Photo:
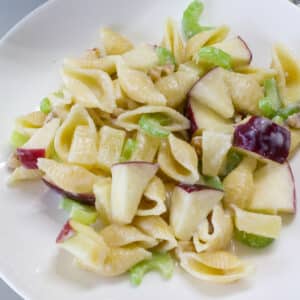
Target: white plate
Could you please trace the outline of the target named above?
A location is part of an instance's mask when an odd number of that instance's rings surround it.
[[[287,221],[280,240],[267,250],[248,251],[243,248],[240,252],[256,264],[257,272],[250,279],[226,286],[218,286],[197,281],[178,270],[172,280],[165,282],[156,274],[148,274],[140,288],[132,288],[126,276],[115,279],[103,279],[77,269],[71,263],[69,256],[59,252],[54,243],[55,238],[61,227],[65,216],[57,209],[58,197],[41,184],[23,184],[13,189],[7,187],[5,183],[8,174],[4,165],[9,152],[8,141],[15,116],[30,111],[36,107],[41,98],[56,88],[59,81],[58,70],[62,60],[65,56],[77,54],[88,47],[94,46],[97,39],[98,29],[101,25],[111,26],[137,41],[159,42],[162,36],[164,21],[167,16],[172,16],[179,20],[189,0],[133,0],[129,1],[113,0],[66,0],[64,1],[51,1],[33,13],[12,30],[0,43],[0,104],[1,118],[0,159],[1,163],[0,174],[1,178],[0,189],[0,274],[14,289],[25,297],[34,300],[70,299],[75,300],[79,299],[92,300],[98,299],[117,300],[124,298],[132,300],[165,299],[213,299],[222,297],[222,299],[299,299],[300,241],[300,217]],[[254,54],[254,63],[266,66],[270,63],[271,44],[276,41],[281,41],[300,53],[299,29],[300,25],[300,10],[285,0],[251,0],[247,1],[233,0],[211,0],[206,2],[203,23],[217,25],[228,24],[247,41]],[[297,185],[300,189],[300,155],[293,163]]]

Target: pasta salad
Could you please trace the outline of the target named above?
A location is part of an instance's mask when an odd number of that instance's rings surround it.
[[[233,282],[248,276],[254,269],[250,263],[239,258],[231,246],[236,241],[255,249],[267,247],[280,237],[283,214],[296,214],[295,184],[289,161],[300,144],[300,62],[288,49],[279,44],[273,46],[272,62],[269,68],[251,66],[252,53],[245,41],[239,36],[230,35],[228,26],[205,26],[199,23],[204,6],[199,0],[194,0],[184,11],[180,28],[171,17],[166,20],[162,42],[157,45],[144,44],[136,45],[122,35],[108,28],[101,29],[101,47],[87,50],[81,57],[66,58],[61,69],[62,86],[41,101],[39,110],[17,118],[11,137],[12,153],[8,160],[8,166],[12,171],[9,177],[9,184],[15,184],[23,180],[41,180],[61,197],[60,208],[67,212],[68,218],[56,240],[57,245],[72,255],[78,267],[109,277],[128,273],[133,285],[139,285],[148,271],[157,270],[166,280],[172,276],[176,261],[189,274],[201,280],[222,283]]]

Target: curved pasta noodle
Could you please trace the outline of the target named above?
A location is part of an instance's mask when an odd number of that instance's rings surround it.
[[[99,215],[102,221],[103,222],[107,224],[110,223],[111,219],[111,185],[112,181],[111,178],[106,178],[94,184],[93,189],[93,191],[95,195],[95,205],[96,209],[99,213]]]
[[[168,18],[165,25],[165,30],[163,39],[162,43],[162,47],[166,48],[172,52],[175,58],[177,64],[183,63],[185,59],[185,50],[184,46],[179,30],[178,30],[176,22],[170,18]]]
[[[132,49],[133,48],[133,44],[126,38],[122,35],[108,28],[103,28],[100,33],[102,37],[102,40],[103,46],[107,55],[117,55],[122,54]]]
[[[52,93],[47,97],[50,101],[52,108],[59,107],[68,105],[72,103],[72,96],[70,92],[64,87],[62,89],[56,92]]]
[[[114,91],[112,80],[108,74],[101,70],[84,69],[68,65],[64,65],[62,75],[63,80],[66,87],[70,92],[73,96],[76,103],[79,103],[88,108],[99,108],[105,112],[112,113],[115,107],[116,107]]]
[[[74,132],[77,126],[88,126],[92,131],[97,132],[93,121],[86,110],[82,106],[77,104],[73,106],[68,116],[58,130],[56,134],[54,142],[55,150],[59,157],[64,161],[68,161],[69,153],[73,138]]]
[[[48,181],[54,184],[61,189],[68,192],[80,194],[93,194],[93,186],[100,178],[84,168],[79,166],[63,163],[59,163],[53,160],[49,159],[44,159],[40,158],[38,161],[38,168],[45,173],[44,178]]]
[[[193,243],[195,248],[197,252],[209,251],[213,251],[225,249],[229,243],[232,237],[233,231],[233,224],[231,216],[225,212],[222,206],[218,204],[214,208],[211,214],[210,220],[207,218],[200,223],[197,231],[193,236]]]
[[[92,129],[88,126],[77,126],[74,131],[69,153],[68,158],[68,162],[82,165],[88,167],[94,167],[97,163],[97,147],[98,145],[97,134],[94,129]]]
[[[130,68],[146,72],[150,70],[152,68],[158,65],[159,61],[158,57],[155,50],[155,47],[151,45],[145,44],[143,44],[136,47],[130,51],[121,56],[122,57],[126,65]]]
[[[33,112],[28,114],[20,117],[16,119],[16,123],[15,126],[17,131],[23,134],[28,136],[32,136],[36,131],[39,128],[43,126],[46,119],[46,114],[43,113],[39,111],[35,111]]]
[[[43,175],[43,174],[40,170],[34,169],[28,169],[22,166],[18,166],[20,167],[15,168],[13,172],[10,175],[8,179],[8,184],[14,184],[19,181],[30,180],[34,180],[41,179]]]
[[[277,75],[277,71],[275,69],[271,68],[265,68],[255,67],[248,65],[244,66],[240,66],[235,69],[236,72],[243,74],[251,75],[255,78],[258,83],[262,85],[263,84],[265,80],[270,79],[276,76]]]
[[[201,47],[214,44],[215,43],[219,42],[225,39],[229,32],[229,27],[227,26],[222,26],[215,29],[207,30],[208,31],[203,31],[195,35],[190,39],[187,41],[186,48],[186,59],[188,60],[195,56]]]
[[[279,90],[282,100],[286,106],[295,102],[300,100],[300,63],[299,59],[295,58],[291,52],[286,48],[279,44],[273,47],[273,52],[272,67],[278,72],[276,77]]]
[[[144,197],[142,199],[137,212],[137,216],[141,216],[160,215],[166,212],[166,208],[165,203],[166,193],[164,185],[162,181],[159,177],[155,176],[150,182],[147,187],[144,193]]]
[[[27,149],[45,149],[47,153],[47,151],[49,151],[60,123],[60,119],[54,118],[56,119],[53,119],[47,123],[42,127],[36,130],[36,131],[31,137],[22,147],[22,148]]]
[[[227,252],[222,251],[197,253],[188,251],[188,252],[183,251],[178,248],[177,253],[180,262],[180,266],[187,272],[197,279],[219,283],[228,283],[233,282],[246,277],[253,272],[253,267],[250,265],[240,260],[235,256]]]
[[[161,217],[157,216],[145,216],[143,217],[139,216],[134,219],[133,224],[135,226],[147,235],[155,239],[160,242],[155,248],[155,250],[160,251],[168,251],[175,248],[177,246],[177,242],[174,236],[174,234],[171,228]]]
[[[118,76],[120,85],[122,89],[125,93],[129,97],[136,102],[151,105],[165,105],[167,101],[164,95],[160,93],[151,80],[144,72],[138,70],[132,69],[125,65],[125,63],[120,63],[118,66]]]
[[[185,117],[175,110],[168,107],[160,106],[152,106],[143,106],[138,108],[131,111],[126,112],[120,115],[115,121],[116,125],[124,128],[129,131],[139,129],[139,125],[138,124],[139,120],[143,114],[159,113],[163,114],[170,119],[170,124],[162,126],[163,128],[169,131],[179,131],[188,129],[190,126],[190,122]]]
[[[68,221],[72,230],[71,235],[68,239],[60,243],[60,246],[74,256],[79,266],[84,269],[91,271],[103,276],[116,276],[126,272],[130,267],[147,258],[151,258],[151,253],[140,247],[130,246],[122,248],[120,247],[109,247],[105,242],[102,236],[99,234],[92,228],[73,221]]]
[[[141,131],[138,131],[136,137],[137,146],[136,147],[132,154],[131,158],[129,159],[132,161],[140,161],[153,162],[156,155],[158,151],[160,144],[160,139],[146,134]]]
[[[66,58],[64,61],[64,65],[72,66],[72,67],[84,69],[90,69],[101,70],[109,74],[110,75],[112,75],[116,73],[116,64],[118,60],[118,56],[112,55],[106,55],[108,56],[100,57],[93,57],[71,58]]]
[[[100,129],[99,136],[99,141],[98,162],[99,166],[105,170],[110,171],[111,166],[115,163],[119,162],[122,150],[126,135],[125,131],[117,129],[108,126],[104,126]]]
[[[100,234],[103,238],[106,244],[110,247],[138,246],[144,248],[151,248],[157,245],[158,241],[153,237],[147,235],[142,232],[135,227],[131,225],[125,225],[111,224],[100,231]]]
[[[199,78],[197,74],[190,72],[181,71],[177,71],[177,72],[161,78],[156,82],[156,86],[161,93],[166,97],[167,101],[167,105],[171,107],[178,107],[185,100],[188,93],[191,88]]]
[[[158,156],[158,162],[162,171],[171,178],[177,181],[182,182],[193,184],[199,179],[198,166],[198,158],[194,148],[188,143],[176,137],[172,134],[170,134],[167,141],[161,145]]]

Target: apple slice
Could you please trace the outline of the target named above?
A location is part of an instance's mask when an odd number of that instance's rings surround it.
[[[233,133],[233,127],[230,121],[221,117],[216,113],[212,110],[204,105],[193,99],[189,99],[187,105],[186,111],[185,113],[186,117],[190,120],[191,127],[190,128],[190,134],[192,135],[198,130],[210,130],[227,133]]]
[[[278,164],[270,163],[255,172],[254,177],[254,191],[252,197],[249,202],[248,209],[261,212],[278,213],[296,213],[296,195],[294,179],[292,171],[288,163],[280,165]]]
[[[213,208],[222,198],[224,194],[223,191],[211,188],[201,185],[196,185],[180,184],[174,188],[171,200],[170,213],[170,226],[174,229],[175,235],[178,239],[185,240],[189,240],[195,232],[198,226],[202,220],[204,220]]]
[[[93,188],[94,184],[98,182],[101,177],[97,176],[91,172],[79,166],[68,164],[63,163],[59,163],[53,160],[41,158],[37,160],[39,169],[45,173],[43,180],[48,186],[57,192],[66,196],[67,197],[80,202],[83,204],[93,205],[95,201],[95,197],[93,193]]]
[[[227,53],[231,56],[233,66],[241,66],[248,65],[251,63],[252,59],[252,54],[249,48],[246,43],[240,36],[235,36],[237,37],[234,37],[212,45],[211,46],[222,50]]]
[[[246,151],[250,154],[263,158],[275,161],[279,163],[284,163],[288,157],[291,141],[291,136],[289,130],[265,118],[253,116],[245,123],[238,125],[235,129],[233,141],[233,145]]]
[[[24,167],[30,169],[37,169],[37,162],[38,158],[46,157],[47,151],[50,147],[51,143],[53,140],[58,127],[60,122],[59,119],[55,118],[50,121],[36,131],[32,137],[21,147],[16,150],[18,158]]]
[[[114,164],[111,169],[112,175],[111,198],[111,213],[112,221],[122,224],[130,224],[137,211],[144,192],[151,179],[153,178],[159,167],[157,164],[139,161],[141,162],[129,162]]]
[[[232,145],[232,135],[209,130],[205,130],[202,135],[202,170],[203,174],[211,176],[217,176],[219,173],[226,159],[227,154]]]
[[[234,205],[231,206],[234,208],[235,216],[235,225],[238,230],[264,237],[266,237],[274,239],[278,238],[280,233],[282,224],[281,217],[272,215],[257,213],[249,212],[241,209]]]
[[[189,97],[200,103],[205,105],[219,114],[225,118],[231,118],[234,113],[234,108],[232,102],[230,93],[226,83],[224,79],[227,71],[218,67],[213,69],[197,81],[195,85],[192,88],[189,93]]]

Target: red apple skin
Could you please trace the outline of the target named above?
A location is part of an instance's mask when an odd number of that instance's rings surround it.
[[[38,168],[37,163],[38,158],[43,158],[46,156],[46,152],[45,149],[33,149],[17,148],[16,151],[17,156],[19,160],[24,167],[28,169],[36,169]]]
[[[288,167],[291,177],[293,184],[293,203],[294,213],[296,213],[297,209],[297,195],[295,181],[292,169],[289,163],[287,162]]]
[[[62,243],[69,239],[73,236],[74,236],[75,232],[71,226],[69,220],[68,220],[63,227],[58,235],[56,239],[56,243]]]
[[[179,183],[177,186],[183,190],[188,193],[191,193],[204,190],[212,190],[221,191],[221,190],[210,187],[205,185],[197,184],[191,184]]]
[[[62,195],[66,197],[76,201],[84,205],[94,206],[95,204],[95,195],[93,194],[75,193],[68,191],[64,190],[48,180],[44,178],[42,179],[45,184],[53,190]]]
[[[251,64],[253,57],[253,56],[252,52],[248,46],[248,45],[245,41],[241,36],[236,37],[242,42],[249,53],[249,59],[248,64]]]
[[[277,124],[268,119],[261,117],[253,116],[245,123],[236,126],[234,133],[233,141],[233,145],[248,151],[253,152],[263,157],[274,161],[282,164],[282,163],[286,162],[289,152],[291,140],[290,131],[284,127]]]
[[[195,118],[192,108],[190,99],[188,99],[187,102],[185,111],[185,115],[190,121],[190,127],[188,131],[190,137],[198,130],[198,126],[196,121]]]

